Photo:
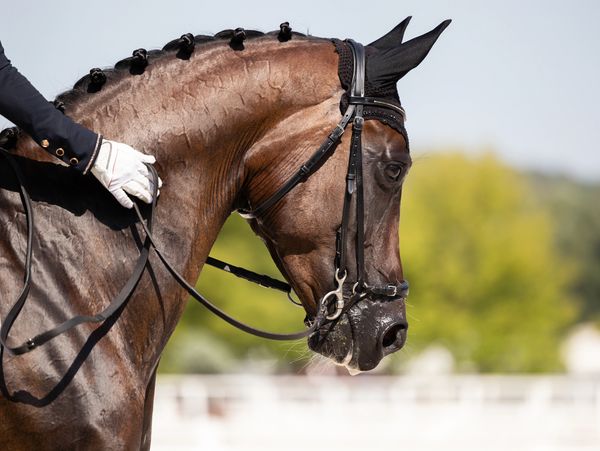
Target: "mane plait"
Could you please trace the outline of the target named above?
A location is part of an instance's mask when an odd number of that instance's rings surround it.
[[[17,127],[10,127],[0,131],[0,148],[7,150],[13,149],[16,145],[21,132]]]
[[[177,57],[181,59],[187,60],[191,56],[194,51],[196,44],[196,39],[192,33],[186,33],[179,38],[171,41],[164,46],[162,50],[166,52],[173,51],[177,51]]]

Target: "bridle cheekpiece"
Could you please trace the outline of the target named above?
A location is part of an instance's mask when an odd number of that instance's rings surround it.
[[[341,120],[318,149],[282,187],[265,200],[251,210],[238,210],[243,217],[249,219],[258,218],[273,206],[298,184],[309,176],[317,165],[329,156],[331,148],[338,143],[350,122],[352,121],[352,133],[341,226],[337,234],[335,268],[335,289],[324,295],[318,306],[317,319],[321,316],[330,321],[335,320],[357,302],[369,295],[393,298],[406,297],[408,293],[408,282],[404,280],[398,285],[368,286],[364,279],[364,203],[362,157],[362,132],[365,120],[363,113],[365,105],[391,110],[405,118],[406,114],[402,106],[378,98],[365,96],[365,82],[366,64],[365,49],[363,45],[350,39],[345,41],[350,47],[353,57],[353,76],[347,97],[348,105]],[[347,304],[344,299],[343,288],[348,276],[347,259],[346,255],[350,217],[351,199],[356,194],[356,279],[352,287],[352,293]],[[330,300],[335,300],[335,311],[328,313]]]

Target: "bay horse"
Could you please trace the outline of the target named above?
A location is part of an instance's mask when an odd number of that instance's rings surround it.
[[[137,52],[111,70],[91,72],[54,103],[81,124],[156,156],[156,166],[164,182],[155,217],[154,238],[185,279],[195,281],[225,220],[233,210],[251,210],[271,197],[322,142],[353,102],[350,87],[357,62],[347,42],[300,35],[283,26],[278,34],[227,30],[213,37],[184,35],[159,51]],[[187,296],[153,254],[132,297],[100,326],[83,325],[28,353],[16,356],[2,349],[0,372],[0,448],[8,450],[77,449],[149,449],[154,385],[160,355],[183,311]],[[31,298],[22,311],[11,340],[21,341],[74,315],[99,311],[126,281],[144,237],[134,213],[119,206],[93,177],[77,174],[40,151],[28,136],[20,136],[12,153],[25,177],[37,220]],[[364,214],[348,220],[348,260],[364,258],[363,286],[396,286],[404,279],[399,254],[398,220],[402,184],[411,163],[396,82],[423,60],[449,21],[422,36],[402,42],[409,18],[366,48],[365,94],[375,102],[364,106],[361,164],[364,190]],[[252,228],[264,241],[278,267],[299,297],[310,321],[319,309],[319,300],[337,288],[347,301],[358,277],[356,265],[348,264],[347,281],[335,286],[336,235],[342,223],[345,195],[352,183],[345,181],[352,138],[344,133],[316,168],[282,198],[248,220]],[[369,291],[334,320],[322,325],[308,338],[310,348],[353,370],[373,369],[384,356],[400,349],[406,338],[405,297],[394,292],[385,296]],[[19,295],[25,248],[25,221],[17,184],[8,164],[0,164],[0,311],[4,319],[10,301]],[[377,107],[378,100],[396,105],[395,110]],[[362,242],[355,240],[364,225]]]

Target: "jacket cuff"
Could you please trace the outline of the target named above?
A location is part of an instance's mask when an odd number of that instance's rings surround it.
[[[76,123],[56,110],[52,110],[52,114],[37,118],[35,122],[37,125],[33,138],[42,148],[74,169],[85,174],[91,169],[97,157],[102,140],[102,136]]]

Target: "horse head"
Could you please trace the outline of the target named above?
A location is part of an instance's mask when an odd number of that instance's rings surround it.
[[[290,117],[266,136],[268,151],[253,150],[247,154],[244,204],[252,207],[269,204],[250,219],[251,226],[263,239],[279,268],[293,286],[306,310],[309,325],[319,316],[319,309],[324,307],[327,318],[309,338],[308,343],[311,349],[354,371],[374,369],[383,357],[402,348],[407,337],[405,302],[408,291],[401,264],[398,231],[402,186],[411,165],[408,139],[396,84],[404,75],[421,63],[450,21],[445,21],[428,33],[402,43],[409,17],[390,32],[364,48],[366,65],[363,96],[372,100],[360,107],[365,120],[359,143],[362,187],[347,179],[352,167],[352,142],[357,138],[348,132],[328,151],[329,155],[296,186],[275,202],[268,202],[290,178],[290,170],[314,151],[343,114],[352,108],[353,69],[357,63],[357,55],[349,42],[334,41],[339,58],[338,69],[339,87],[329,99]]]

